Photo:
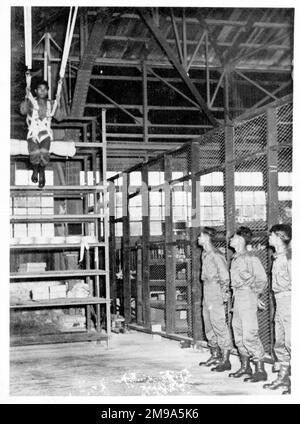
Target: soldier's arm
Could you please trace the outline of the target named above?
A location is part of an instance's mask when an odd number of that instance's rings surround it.
[[[228,301],[228,300],[230,296],[229,292],[229,288],[230,278],[228,269],[226,259],[221,255],[216,254],[214,258],[218,269],[219,281],[221,288],[223,299],[224,301]]]
[[[255,288],[257,293],[260,294],[263,292],[267,284],[267,275],[263,266],[261,262],[258,257],[253,256],[252,258],[253,268],[253,272],[255,276]]]

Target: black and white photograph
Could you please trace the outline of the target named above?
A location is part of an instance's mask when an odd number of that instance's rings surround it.
[[[100,2],[51,4],[24,2],[9,5],[9,56],[10,72],[5,82],[11,100],[5,106],[9,115],[7,148],[9,212],[5,225],[9,230],[8,276],[1,282],[8,287],[8,394],[12,399],[63,398],[103,399],[144,402],[152,399],[165,403],[171,397],[175,403],[214,399],[236,402],[258,398],[263,402],[288,403],[294,399],[296,383],[291,351],[297,340],[297,331],[292,332],[292,267],[297,261],[294,248],[296,218],[293,188],[294,109],[295,8],[291,5],[226,3],[194,2],[186,6],[178,3],[110,4]]]

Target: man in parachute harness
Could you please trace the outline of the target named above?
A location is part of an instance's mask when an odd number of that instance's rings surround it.
[[[50,146],[53,139],[53,133],[51,127],[51,120],[53,118],[59,121],[63,119],[63,114],[61,109],[59,106],[59,98],[56,98],[55,102],[48,99],[48,93],[49,87],[47,81],[39,80],[35,88],[36,97],[33,97],[30,89],[27,84],[25,100],[21,104],[20,109],[21,115],[27,115],[27,120],[28,129],[27,140],[30,162],[33,168],[33,171],[31,179],[33,183],[38,183],[39,188],[43,188],[45,184],[45,168],[50,160]]]

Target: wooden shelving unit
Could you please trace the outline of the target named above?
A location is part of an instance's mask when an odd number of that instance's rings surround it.
[[[59,285],[69,282],[83,281],[89,288],[89,293],[87,297],[67,297],[36,300],[28,298],[24,299],[12,296],[10,308],[12,314],[22,311],[32,311],[58,309],[64,311],[74,308],[73,312],[79,310],[84,311],[86,319],[85,329],[74,331],[66,329],[62,331],[56,330],[51,334],[42,332],[30,334],[26,331],[20,331],[20,334],[11,334],[11,346],[16,345],[101,340],[108,340],[111,332],[110,303],[108,232],[108,202],[106,172],[106,145],[105,128],[102,132],[102,138],[101,142],[96,141],[97,129],[97,120],[86,118],[68,118],[54,127],[59,129],[74,128],[81,131],[81,141],[75,141],[76,153],[74,158],[65,160],[71,164],[73,160],[80,161],[84,175],[84,185],[73,184],[47,185],[42,189],[32,185],[15,185],[13,180],[11,187],[11,195],[12,203],[22,198],[32,198],[37,197],[68,202],[70,198],[74,201],[81,202],[82,214],[78,212],[37,214],[12,213],[10,221],[13,229],[17,224],[34,225],[54,224],[52,225],[62,227],[67,241],[60,243],[50,238],[45,243],[41,242],[34,243],[34,237],[31,243],[20,240],[11,243],[11,255],[14,255],[15,264],[22,255],[26,258],[20,259],[19,265],[35,260],[26,260],[27,257],[54,255],[63,262],[63,253],[80,252],[82,237],[90,236],[91,227],[94,233],[93,240],[89,243],[80,267],[61,269],[53,266],[54,260],[47,266],[47,270],[40,272],[20,272],[16,269],[11,269],[10,278],[10,284],[25,285],[29,283],[48,286],[54,280],[58,280]],[[76,243],[68,242],[67,237],[75,234],[68,233],[70,225],[76,225],[82,228],[82,233]],[[17,169],[17,162],[25,159],[21,157],[12,157],[14,169]],[[92,183],[88,180],[88,172],[93,174]],[[102,111],[102,122],[105,122],[105,111]],[[42,262],[39,258],[36,262]]]

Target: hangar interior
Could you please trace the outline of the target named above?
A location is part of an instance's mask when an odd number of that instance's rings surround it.
[[[145,373],[151,361],[142,355],[127,351],[129,345],[148,350],[151,357],[162,348],[162,365],[154,364],[155,372],[166,369],[169,350],[175,370],[182,370],[186,353],[191,364],[196,361],[196,354],[203,355],[206,340],[201,311],[200,256],[197,239],[202,226],[214,227],[217,232],[217,245],[229,261],[232,255],[227,242],[238,226],[247,225],[254,233],[252,248],[270,275],[271,253],[267,246],[268,230],[276,223],[292,223],[293,53],[294,9],[259,8],[78,7],[63,79],[61,103],[65,118],[52,122],[54,141],[64,143],[64,156],[54,151],[46,171],[46,186],[41,190],[31,182],[25,143],[28,126],[18,110],[25,94],[26,55],[30,49],[24,39],[24,11],[22,7],[11,7],[11,188],[10,323],[12,354],[12,391],[22,395],[21,377],[29,379],[40,352],[42,358],[51,352],[48,367],[51,374],[51,356],[64,365],[74,350],[73,367],[80,361],[81,346],[87,346],[89,362],[98,350],[114,376],[105,375],[108,380],[123,372],[124,393],[136,394],[129,376],[137,357],[143,364],[139,373]],[[40,77],[49,83],[49,98],[55,98],[66,41],[66,30],[71,7],[31,7],[32,88]],[[273,301],[270,281],[263,295],[266,308],[258,313],[259,332],[266,354],[266,361],[271,363],[274,344]],[[85,374],[79,377],[81,386],[73,381],[69,368],[70,394],[118,394],[118,384],[105,390],[98,373],[96,382],[82,384],[93,373],[91,364],[86,364]],[[173,382],[174,390],[164,381],[160,393],[152,392],[157,380],[145,379],[144,394],[176,394],[186,390],[181,386]],[[44,391],[51,394],[64,392],[63,371],[67,367],[62,366],[57,388],[50,377]],[[133,363],[118,371],[111,364],[118,350],[120,357],[116,361],[122,364],[122,351],[126,352]],[[212,382],[206,373],[203,393],[221,382],[220,376]],[[229,302],[226,312],[227,320],[231,321],[231,306]],[[27,355],[27,368],[21,367],[24,351]],[[248,390],[239,383],[233,393]],[[43,379],[37,377],[34,384],[41,385]],[[30,389],[33,394],[37,386],[31,383]]]

